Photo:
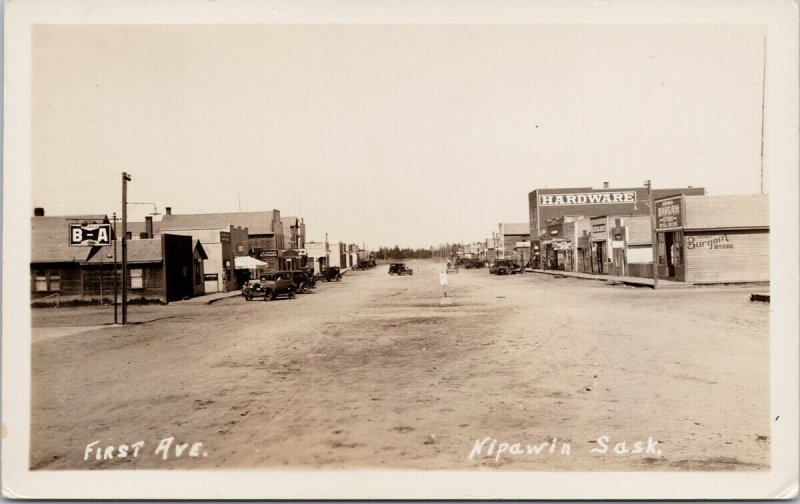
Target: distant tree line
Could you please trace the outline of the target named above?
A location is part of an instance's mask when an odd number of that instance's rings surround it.
[[[419,248],[413,249],[409,247],[400,248],[397,244],[393,247],[380,247],[375,253],[376,259],[424,259],[432,257],[432,251],[429,249]]]

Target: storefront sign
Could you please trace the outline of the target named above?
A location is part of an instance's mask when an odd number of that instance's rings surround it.
[[[111,224],[69,224],[69,246],[99,246],[111,244]]]
[[[606,229],[606,228],[605,224],[601,224],[597,225],[593,225],[592,228],[592,233],[605,233]]]
[[[216,273],[213,273],[209,274],[204,274],[204,280],[207,281],[217,281],[218,279],[218,274]]]
[[[220,242],[223,243],[230,243],[231,236],[229,232],[220,231]]]
[[[612,242],[612,248],[619,249],[625,248],[624,247],[624,241],[614,240]]]
[[[263,251],[260,253],[260,257],[278,257],[278,251],[276,250],[265,250],[267,251]]]
[[[722,235],[702,236],[703,237],[687,236],[686,239],[686,247],[688,250],[701,249],[715,250],[726,249],[734,249],[734,244],[730,242],[727,234]]]
[[[543,194],[539,195],[539,206],[557,206],[580,205],[607,204],[632,204],[637,202],[636,191],[619,191],[617,192],[600,192],[582,193],[560,194]]]
[[[656,229],[663,229],[676,228],[682,226],[681,209],[681,197],[669,198],[671,199],[656,201],[655,203],[656,221]]]

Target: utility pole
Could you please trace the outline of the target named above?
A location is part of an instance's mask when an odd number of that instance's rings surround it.
[[[127,182],[131,181],[131,177],[128,173],[124,172],[122,174],[122,243],[121,247],[122,261],[122,325],[127,324],[127,289],[128,283],[127,279],[128,275],[127,270]]]
[[[765,91],[766,61],[766,37],[764,37],[764,48],[762,68],[762,92],[761,115],[761,128],[760,163],[760,194],[764,194],[764,131]]]
[[[644,182],[648,189],[650,213],[651,229],[651,238],[653,254],[653,289],[657,289],[658,283],[657,265],[658,263],[658,244],[656,226],[655,214],[651,179]]]
[[[114,267],[113,271],[114,283],[114,324],[116,325],[118,322],[118,292],[117,277],[118,273],[117,260],[117,227],[116,225],[117,219],[115,211],[112,218],[113,222],[113,233],[114,237],[113,244],[113,259]]]

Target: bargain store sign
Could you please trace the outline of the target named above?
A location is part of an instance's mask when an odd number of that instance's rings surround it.
[[[545,194],[539,195],[539,206],[545,206],[589,205],[596,204],[632,204],[637,202],[636,191],[616,191],[614,192],[601,192],[581,193],[559,194]]]

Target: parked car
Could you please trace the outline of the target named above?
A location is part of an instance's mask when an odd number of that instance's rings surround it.
[[[295,298],[297,289],[291,275],[287,275],[285,271],[274,273],[261,275],[259,279],[248,280],[242,289],[242,295],[248,301],[258,298],[262,298],[266,301],[270,301],[275,299],[279,296],[286,296],[291,299]]]
[[[291,271],[286,271],[278,272],[284,274],[292,279],[294,283],[297,292],[304,294],[308,294],[312,288],[316,287],[316,280],[313,276],[309,276],[305,271],[299,270],[295,270]]]
[[[388,270],[389,275],[413,275],[413,269],[409,268],[403,263],[391,263],[389,267],[389,272]]]
[[[339,282],[341,281],[342,277],[341,271],[339,267],[327,267],[322,270],[322,277],[325,281],[330,282],[332,281]]]
[[[364,261],[360,261],[352,268],[355,270],[361,271],[371,269],[372,267],[368,262]]]
[[[505,275],[514,274],[520,271],[520,267],[513,261],[509,260],[499,259],[494,262],[489,270],[489,274]]]

